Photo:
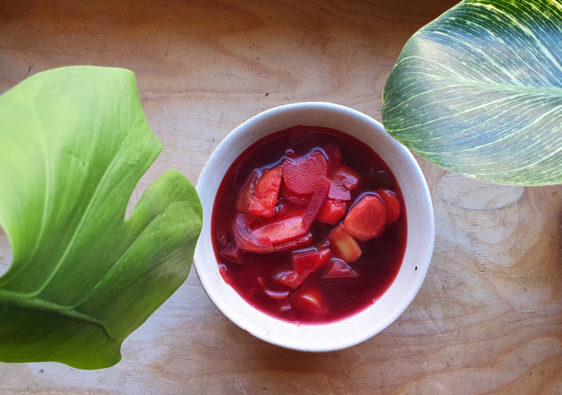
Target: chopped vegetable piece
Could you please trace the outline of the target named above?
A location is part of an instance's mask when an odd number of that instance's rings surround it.
[[[274,280],[293,289],[298,288],[306,279],[312,271],[307,271],[299,273],[293,270],[283,271],[276,274],[273,277]]]
[[[248,213],[249,208],[259,176],[259,170],[253,170],[249,175],[246,180],[240,192],[239,191],[238,199],[236,203],[236,208],[238,211]]]
[[[332,182],[330,187],[329,196],[330,198],[335,199],[342,200],[346,201],[351,200],[351,195],[350,191],[356,189],[359,185],[359,175],[353,170],[346,166],[339,166],[335,171],[331,178]]]
[[[263,170],[261,177],[258,180],[257,171],[253,171],[246,182],[239,196],[237,203],[237,209],[243,212],[269,218],[273,216],[278,196],[281,183],[282,169],[282,165],[278,165],[272,168]]]
[[[283,198],[283,200],[291,204],[299,206],[307,206],[311,200],[312,194],[302,195],[296,194],[287,188],[283,182],[281,189],[281,195]]]
[[[327,155],[328,161],[328,174],[331,178],[332,173],[339,167],[342,161],[341,152],[339,145],[329,144],[324,149],[325,154]]]
[[[339,167],[336,171],[333,177],[333,180],[340,184],[344,186],[349,190],[355,190],[359,185],[360,181],[360,177],[358,173],[352,169],[344,165]]]
[[[346,202],[340,200],[332,199],[328,198],[316,218],[317,221],[322,223],[333,224],[331,225],[338,223],[342,219],[345,214],[347,207]]]
[[[397,196],[395,192],[389,190],[383,189],[379,189],[374,192],[382,199],[385,206],[387,215],[387,223],[393,223],[399,218],[401,209],[400,208],[400,204]]]
[[[287,242],[275,245],[273,248],[275,252],[293,251],[293,250],[302,248],[307,247],[312,245],[313,239],[312,233],[308,233],[308,234]]]
[[[291,253],[291,257],[294,269],[297,273],[301,273],[314,270],[319,259],[319,250],[315,247],[311,247],[306,249],[296,250]]]
[[[266,238],[270,240],[273,245],[284,243],[304,235],[308,233],[308,226],[303,225],[303,219],[305,214],[305,210],[300,210],[291,213],[281,218],[273,218],[272,220],[264,222],[265,223],[253,230],[253,232],[257,238]]]
[[[273,245],[270,239],[265,234],[257,234],[251,230],[249,223],[248,215],[242,213],[238,213],[233,222],[232,230],[233,236],[237,246],[240,250],[258,253],[269,253],[273,251]]]
[[[332,258],[326,265],[326,270],[322,276],[322,278],[327,279],[351,279],[358,278],[359,274],[344,261],[338,258]]]
[[[360,240],[365,241],[378,236],[383,232],[387,221],[387,216],[385,207],[381,199],[375,195],[364,195],[350,210],[346,216],[344,222],[345,230],[351,235]]]
[[[282,166],[280,165],[263,171],[262,175],[255,188],[253,197],[250,203],[249,210],[250,214],[260,215],[265,217],[269,217],[273,216],[274,210],[277,200],[281,183],[282,171]]]
[[[332,256],[333,255],[331,249],[327,247],[323,248],[322,247],[319,251],[320,254],[319,259],[316,266],[316,269],[322,267]]]
[[[321,151],[316,150],[306,155],[295,158],[286,158],[283,162],[283,182],[288,189],[295,194],[300,195],[312,194],[316,188],[316,183],[319,178],[327,175],[327,161]]]
[[[332,255],[332,254],[329,248],[324,248],[319,251],[316,247],[306,248],[307,249],[296,250],[292,252],[291,257],[294,269],[296,272],[300,273],[308,271],[313,271],[317,269],[323,265]]]
[[[349,233],[345,229],[342,223],[335,228],[331,231],[328,237],[333,253],[338,257],[349,263],[354,261],[358,259],[362,254],[361,249],[357,243]]]
[[[314,287],[310,286],[292,295],[292,300],[294,305],[299,308],[308,311],[312,313],[321,313],[327,311],[326,301],[324,297],[320,291]]]
[[[347,201],[351,200],[351,193],[348,189],[341,185],[336,184],[333,181],[329,191],[329,198],[343,201]]]
[[[303,224],[308,227],[315,219],[321,210],[325,203],[330,189],[331,181],[327,177],[323,176],[317,180],[316,184],[316,188],[309,205],[308,205],[306,213],[303,219]]]
[[[265,279],[262,277],[258,277],[257,280],[265,294],[272,299],[279,300],[286,299],[289,295],[289,291],[285,290],[276,290],[271,287],[267,284]]]

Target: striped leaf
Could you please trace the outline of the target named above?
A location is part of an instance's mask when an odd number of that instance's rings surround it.
[[[451,171],[489,182],[525,185],[541,185],[562,183],[562,6],[559,0],[465,0],[414,34],[406,44],[386,83],[383,96],[382,120],[387,131],[398,140],[427,159]]]

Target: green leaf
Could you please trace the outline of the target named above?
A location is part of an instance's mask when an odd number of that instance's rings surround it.
[[[183,283],[189,272],[195,245],[202,223],[202,211],[195,189],[185,177],[175,170],[168,171],[147,189],[130,217],[125,221],[126,207],[137,182],[158,155],[162,146],[150,128],[142,109],[133,73],[123,69],[82,66],[56,69],[36,74],[0,96],[0,224],[5,230],[12,247],[13,261],[9,270],[0,280],[0,362],[58,361],[79,368],[92,369],[108,367],[120,361],[120,343]]]
[[[535,185],[562,183],[562,7],[559,0],[465,0],[414,34],[406,44],[385,85],[382,112],[384,127],[392,136],[427,159],[449,170],[482,180],[497,183]]]

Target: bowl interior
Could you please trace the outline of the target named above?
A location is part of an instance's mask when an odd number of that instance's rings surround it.
[[[208,295],[217,307],[238,326],[261,339],[280,346],[305,351],[331,351],[351,346],[367,339],[385,329],[405,310],[420,289],[428,269],[433,249],[434,237],[434,222],[430,195],[423,175],[417,163],[408,150],[389,136],[380,124],[368,116],[346,107],[327,103],[299,103],[274,108],[258,115],[245,122],[229,134],[214,151],[199,177],[197,188],[203,207],[204,224],[195,252],[194,263],[201,282]],[[210,225],[215,196],[223,177],[231,164],[246,148],[263,137],[275,132],[298,124],[333,128],[353,136],[373,148],[391,169],[399,184],[405,201],[407,220],[407,243],[403,261],[395,280],[379,300],[371,306],[348,318],[328,324],[295,324],[282,321],[257,310],[245,301],[234,289],[224,282],[220,274],[211,239]]]

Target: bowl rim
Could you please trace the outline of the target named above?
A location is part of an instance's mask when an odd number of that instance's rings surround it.
[[[196,188],[201,197],[205,191],[203,183],[209,178],[218,177],[207,174],[219,154],[234,143],[237,138],[246,137],[248,141],[242,147],[235,157],[239,156],[244,150],[264,136],[244,136],[245,131],[250,131],[261,123],[272,117],[281,116],[295,112],[312,110],[337,114],[337,117],[344,116],[364,124],[380,134],[384,134],[386,139],[401,156],[416,177],[417,187],[421,193],[418,197],[426,215],[425,232],[422,236],[426,246],[421,255],[420,264],[416,266],[416,281],[401,300],[399,308],[393,308],[380,324],[361,329],[360,335],[349,337],[337,342],[303,344],[294,339],[288,341],[283,335],[248,324],[247,320],[231,308],[211,285],[212,280],[205,267],[201,251],[204,238],[208,237],[211,247],[210,234],[210,217],[205,218],[201,236],[196,247],[193,261],[196,272],[204,290],[213,303],[225,316],[242,329],[260,339],[279,346],[300,351],[325,352],[347,348],[360,343],[378,334],[389,326],[408,308],[419,291],[428,272],[434,247],[435,229],[432,202],[427,183],[419,165],[409,150],[389,135],[378,121],[361,112],[342,105],[326,102],[301,102],[277,106],[261,112],[243,122],[226,135],[212,152],[198,177]],[[251,318],[256,320],[275,321],[280,328],[279,333],[289,326],[299,328],[303,331],[311,328],[315,331],[336,331],[342,322],[352,322],[373,308],[387,294],[402,272],[410,237],[410,225],[408,220],[407,230],[406,249],[400,269],[393,281],[377,302],[343,319],[327,323],[302,324],[286,322],[273,317],[250,305],[229,285],[221,278],[219,287],[231,289],[246,306],[243,310],[250,308],[253,312]],[[382,157],[380,153],[369,143],[342,129],[341,131],[361,140]],[[218,271],[218,261],[212,248],[213,263],[216,268],[213,273],[215,278]],[[212,215],[215,195],[213,195],[210,211]],[[226,170],[231,166],[232,162],[226,164]],[[395,169],[387,164],[394,174]],[[296,121],[293,125],[304,124]],[[203,233],[208,228],[208,234]],[[222,175],[218,183],[222,182]]]

